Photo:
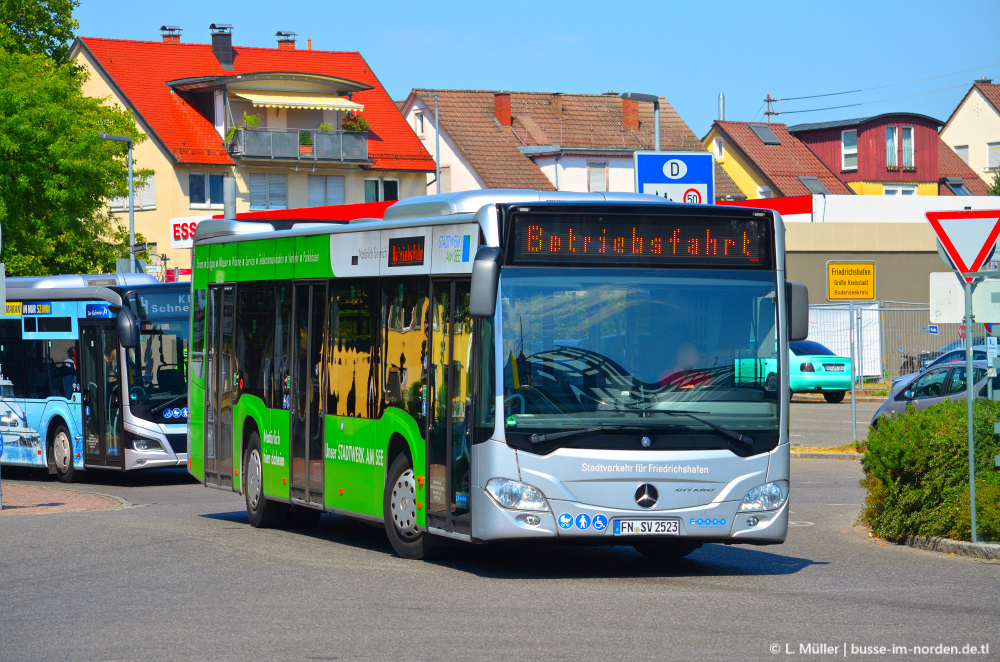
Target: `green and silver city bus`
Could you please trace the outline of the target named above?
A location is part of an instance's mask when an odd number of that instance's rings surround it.
[[[328,511],[382,524],[397,554],[420,559],[443,537],[471,542],[525,539],[632,545],[644,553],[679,557],[707,542],[773,544],[786,539],[789,466],[787,342],[806,335],[808,310],[805,288],[785,280],[783,223],[775,211],[731,207],[679,205],[646,195],[482,191],[406,199],[387,209],[384,218],[276,229],[267,223],[214,220],[200,223],[194,242],[192,350],[190,354],[190,472],[206,485],[243,493],[253,526],[305,525]],[[779,379],[769,381],[761,366],[777,362]]]

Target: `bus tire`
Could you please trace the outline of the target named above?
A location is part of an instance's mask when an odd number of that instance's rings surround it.
[[[406,454],[398,454],[390,466],[386,476],[383,505],[385,529],[390,542],[397,555],[406,559],[422,559],[427,557],[431,550],[427,533],[416,529],[416,511],[415,490],[416,482],[411,461]]]
[[[54,429],[52,435],[51,452],[56,474],[60,482],[69,483],[76,481],[76,473],[74,463],[72,438],[66,426],[60,422]]]
[[[702,543],[672,541],[668,542],[662,541],[644,541],[633,544],[635,550],[645,557],[652,560],[668,560],[679,559],[687,556],[702,546]]]
[[[259,433],[255,431],[251,434],[243,462],[244,490],[247,511],[251,526],[258,528],[274,528],[282,526],[287,520],[290,514],[288,505],[272,501],[266,498],[263,493],[262,468],[262,457]]]
[[[845,391],[824,391],[823,395],[825,399],[828,403],[838,403],[842,402],[845,398]]]

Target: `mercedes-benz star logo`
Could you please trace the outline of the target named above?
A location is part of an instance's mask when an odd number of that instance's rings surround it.
[[[651,508],[657,503],[658,497],[658,490],[652,485],[647,483],[639,486],[635,493],[635,502],[641,507],[646,509]]]

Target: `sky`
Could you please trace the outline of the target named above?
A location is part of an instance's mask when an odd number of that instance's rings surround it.
[[[182,0],[143,2],[132,0],[82,0],[75,13],[81,36],[159,41],[161,24],[182,26],[184,43],[210,43],[210,23],[232,23],[234,45],[274,47],[276,30],[297,32],[301,49],[311,37],[313,49],[360,51],[393,99],[404,99],[412,88],[475,89],[579,93],[636,92],[664,96],[700,139],[717,117],[719,93],[725,93],[727,120],[762,121],[765,95],[786,100],[774,104],[775,122],[793,124],[862,117],[888,112],[916,112],[946,121],[976,77],[1000,79],[1000,0],[971,0],[942,3],[938,0],[820,2],[779,0],[768,2],[697,0],[693,2],[617,0],[467,2],[414,0],[284,0],[280,2]],[[861,92],[795,100],[789,98],[853,91]]]

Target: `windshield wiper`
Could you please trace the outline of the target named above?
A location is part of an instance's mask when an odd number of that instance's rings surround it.
[[[182,395],[174,398],[158,406],[151,410],[150,414],[155,414],[164,409],[169,407],[174,404],[186,398],[186,395]]]
[[[594,432],[605,430],[619,430],[631,428],[635,428],[635,425],[605,424],[588,428],[569,430],[544,434],[532,434],[529,438],[529,442],[535,444],[569,437]]]
[[[754,444],[753,438],[713,423],[702,418],[698,415],[707,415],[711,412],[661,409],[631,408],[624,409],[620,408],[609,411],[624,413],[641,413],[645,414],[650,413],[663,414],[674,416],[688,417],[701,423],[718,433],[726,437],[749,446]]]

